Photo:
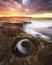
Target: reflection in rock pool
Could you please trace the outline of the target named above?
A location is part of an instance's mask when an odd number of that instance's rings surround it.
[[[4,27],[4,24],[2,28],[0,28],[0,65],[52,65],[52,61],[51,63],[52,57],[51,59],[52,55],[52,42],[48,42],[48,41],[43,39],[36,36],[34,36],[30,34],[28,34],[21,29],[24,29],[20,27],[20,24],[19,26],[17,22],[16,24],[12,23],[8,24],[10,23],[6,23]],[[7,30],[5,26],[7,26],[8,29]],[[14,29],[13,31],[13,27],[14,25]]]

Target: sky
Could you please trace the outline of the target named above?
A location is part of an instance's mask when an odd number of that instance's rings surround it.
[[[30,15],[41,13],[52,13],[52,0],[0,0],[0,15],[11,15],[9,14],[14,15],[20,15],[18,14],[23,15],[27,15],[32,14]]]

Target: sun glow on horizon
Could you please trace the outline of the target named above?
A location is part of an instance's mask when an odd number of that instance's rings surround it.
[[[0,15],[0,17],[14,17],[12,16],[21,17],[27,17],[38,18],[52,18],[52,13],[46,13],[38,14],[30,15],[22,14],[18,14],[14,13],[16,14],[12,14],[4,15]]]

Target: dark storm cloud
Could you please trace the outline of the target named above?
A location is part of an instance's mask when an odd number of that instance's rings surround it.
[[[52,0],[27,0],[27,2],[25,4],[26,6],[31,8],[35,10],[36,11],[52,11]]]
[[[21,7],[22,9],[24,6],[24,11],[30,12],[28,11],[33,12],[52,12],[52,0],[0,0],[0,8],[3,7],[10,7],[8,6],[13,7],[17,9]],[[20,6],[20,4],[21,4],[21,5]]]

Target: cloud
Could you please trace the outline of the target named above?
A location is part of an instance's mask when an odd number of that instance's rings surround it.
[[[15,9],[12,11],[19,10],[23,10],[25,12],[29,13],[30,12],[31,13],[38,12],[36,13],[41,12],[52,12],[52,0],[0,0],[0,11],[1,9],[6,7],[8,10],[8,8]]]

